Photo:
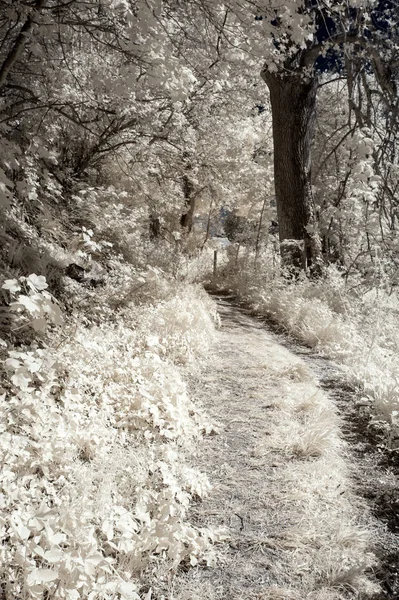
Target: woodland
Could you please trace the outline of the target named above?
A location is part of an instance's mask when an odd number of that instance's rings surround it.
[[[203,289],[226,290],[301,344],[338,365],[378,429],[380,442],[397,462],[399,443],[399,297],[399,145],[399,6],[387,0],[169,0],[0,0],[0,457],[0,599],[9,600],[214,600],[228,597],[222,591],[190,591],[172,582],[192,571],[218,569],[227,534],[220,528],[193,523],[191,508],[212,493],[212,479],[198,466],[195,452],[205,438],[217,435],[218,427],[188,384],[211,367],[206,361],[217,346],[221,322],[216,303]],[[366,559],[346,553],[352,543],[364,545],[363,532],[340,538],[342,554],[334,557],[352,577],[305,590],[278,591],[274,584],[255,598],[282,600],[398,597],[356,584],[353,574],[373,571]],[[313,382],[307,392],[315,419],[306,417],[300,445],[291,443],[289,455],[325,464],[334,472],[347,472],[338,460],[334,410],[323,407]],[[310,375],[296,364],[281,370],[283,379],[307,383]],[[293,424],[297,414],[287,399],[281,418]],[[283,549],[294,554],[305,545],[304,537]],[[338,499],[324,501],[327,512]]]

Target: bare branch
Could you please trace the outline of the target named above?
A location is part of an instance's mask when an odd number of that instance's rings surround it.
[[[47,0],[36,0],[34,9],[25,22],[20,31],[12,47],[5,60],[0,68],[0,89],[3,87],[11,70],[21,55],[29,37],[29,33],[33,28],[35,24],[34,19],[34,14],[44,7]]]

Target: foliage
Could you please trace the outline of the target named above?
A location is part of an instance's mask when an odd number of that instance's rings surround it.
[[[226,234],[235,242],[227,250],[231,262],[217,266],[227,283],[308,345],[343,363],[393,427],[398,421],[396,313],[398,188],[396,77],[398,57],[393,3],[293,2],[202,1],[114,0],[0,0],[0,238],[2,387],[0,391],[3,477],[1,494],[2,582],[5,598],[137,598],[146,593],[139,586],[164,561],[174,570],[181,562],[213,561],[209,543],[218,535],[197,529],[187,519],[190,501],[208,492],[209,483],[188,459],[199,439],[212,428],[186,389],[181,369],[194,364],[207,350],[216,318],[214,306],[194,282],[211,280],[213,250],[219,247],[213,232],[222,233],[224,213]],[[280,271],[273,173],[272,110],[258,71],[312,78],[323,61],[316,128],[312,196],[316,218],[308,233],[321,238],[326,277],[317,281]],[[313,413],[313,423],[290,451],[299,456],[320,455],[331,440],[324,415]],[[195,221],[191,232],[180,224],[191,207]]]
[[[2,587],[7,598],[29,593],[29,598],[41,598],[47,593],[56,598],[139,598],[139,573],[149,562],[167,558],[174,567],[187,558],[193,565],[200,559],[213,560],[208,544],[216,535],[210,531],[198,530],[187,522],[187,510],[192,497],[201,497],[209,491],[209,481],[182,458],[201,434],[209,432],[212,427],[188,397],[186,389],[175,363],[194,359],[206,349],[213,329],[208,307],[198,289],[173,290],[174,297],[148,308],[130,309],[129,319],[118,318],[115,323],[88,327],[74,320],[45,342],[19,346],[17,351],[3,341],[6,378],[1,398],[2,430]],[[45,278],[32,275],[22,281],[9,280],[2,286],[18,299],[10,305],[10,309],[23,307],[35,316],[39,292],[44,295]],[[33,294],[27,296],[20,294],[20,284],[29,286]],[[47,323],[51,323],[53,315],[48,309],[44,314]],[[45,296],[44,309],[53,303]],[[37,321],[28,323],[37,330]]]

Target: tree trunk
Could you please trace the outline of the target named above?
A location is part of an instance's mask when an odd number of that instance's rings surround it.
[[[260,215],[259,223],[258,224],[256,240],[255,247],[255,259],[254,263],[255,269],[256,271],[257,262],[259,254],[260,246],[260,240],[263,221],[263,218],[266,205],[267,196],[265,196],[262,207]]]
[[[195,210],[196,202],[196,195],[194,191],[194,185],[190,179],[188,175],[184,175],[183,180],[183,188],[185,203],[185,208],[186,212],[181,215],[180,221],[180,225],[187,230],[188,233],[190,233],[192,229],[193,225],[193,218]]]
[[[161,235],[161,222],[159,217],[153,214],[151,214],[149,218],[150,239],[156,239],[160,237]]]
[[[316,99],[317,81],[315,76],[305,79],[298,74],[282,75],[265,71],[261,73],[270,91],[273,127],[274,155],[274,173],[279,232],[283,261],[299,268],[317,267],[317,260],[320,256],[320,245],[317,235],[314,231],[314,212],[311,183],[311,144],[313,136],[316,110]]]

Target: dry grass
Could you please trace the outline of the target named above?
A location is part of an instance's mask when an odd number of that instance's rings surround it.
[[[302,362],[297,362],[289,365],[280,371],[280,377],[284,377],[296,382],[305,382],[314,381],[314,376],[306,365]]]
[[[292,443],[291,447],[294,454],[300,457],[318,457],[328,452],[338,444],[339,434],[337,428],[337,421],[335,413],[327,406],[308,412],[302,426],[302,431],[300,432],[296,441]]]
[[[377,587],[364,576],[365,569],[372,568],[375,560],[369,549],[369,518],[352,492],[345,445],[340,436],[340,422],[332,400],[320,390],[308,365],[274,342],[268,334],[247,317],[239,316],[226,310],[226,319],[222,325],[216,353],[209,357],[209,372],[213,372],[206,389],[195,388],[214,418],[226,426],[199,457],[202,469],[207,470],[217,487],[199,515],[200,522],[225,525],[230,533],[229,546],[222,551],[220,567],[206,574],[198,571],[176,581],[173,599],[242,600],[276,599],[289,600],[341,600],[352,597],[367,598]],[[187,595],[187,587],[195,583],[195,589]]]
[[[259,600],[303,600],[296,591],[292,590],[275,587],[271,587],[270,589],[266,590],[259,595]]]

